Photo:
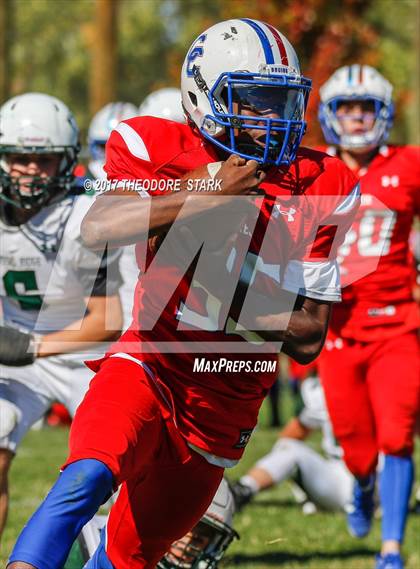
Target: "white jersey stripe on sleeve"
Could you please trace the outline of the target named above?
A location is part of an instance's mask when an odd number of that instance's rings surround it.
[[[345,198],[336,209],[333,213],[333,215],[345,215],[350,211],[357,206],[361,195],[360,190],[360,185],[361,184],[357,183],[351,192]]]
[[[132,127],[122,121],[115,129],[122,137],[128,149],[132,155],[143,160],[150,162],[150,157],[146,147],[141,137]]]
[[[341,301],[340,275],[337,261],[324,261],[318,262],[294,260],[290,260],[286,268],[282,287],[286,290],[308,297],[327,301],[336,302]]]

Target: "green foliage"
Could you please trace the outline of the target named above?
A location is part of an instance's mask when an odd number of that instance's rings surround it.
[[[367,20],[376,31],[378,35],[377,52],[377,67],[392,83],[395,89],[397,118],[394,129],[392,140],[400,142],[420,143],[419,91],[420,85],[419,79],[420,69],[419,63],[420,11],[420,3],[415,0],[376,0],[366,15]]]
[[[75,111],[82,123],[88,121],[87,111],[89,62],[84,31],[92,16],[93,0],[80,0],[72,2],[67,0],[13,0],[12,5],[14,42],[11,52],[12,75],[11,80],[11,92],[15,94],[30,91],[46,92],[63,100]]]
[[[417,0],[271,0],[262,3],[255,0],[143,0],[115,0],[118,4],[118,60],[116,93],[119,99],[139,104],[152,89],[178,84],[181,64],[187,48],[199,32],[221,19],[232,17],[254,17],[269,21],[280,28],[293,42],[301,57],[304,69],[311,73],[316,87],[334,67],[358,60],[376,65],[395,84],[399,115],[393,139],[400,141],[418,142],[419,122],[418,108],[419,84],[419,23],[420,5]],[[10,91],[14,94],[32,90],[50,93],[62,99],[72,108],[84,133],[89,125],[89,77],[91,73],[91,50],[94,34],[95,0],[10,0],[12,15],[12,31]],[[314,95],[310,110],[311,121],[316,115],[316,99]]]
[[[172,24],[165,18],[159,17],[162,12],[165,3],[159,0],[121,0],[119,7],[119,21],[118,78],[117,91],[119,100],[126,100],[139,105],[148,94],[155,89],[166,85],[166,78],[168,74],[167,57],[171,43],[167,30]]]

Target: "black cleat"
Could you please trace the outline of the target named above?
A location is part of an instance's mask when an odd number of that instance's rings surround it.
[[[247,486],[243,484],[239,481],[232,484],[228,484],[233,495],[235,507],[235,513],[240,512],[244,507],[246,505],[252,501],[253,497],[253,493],[251,489]]]

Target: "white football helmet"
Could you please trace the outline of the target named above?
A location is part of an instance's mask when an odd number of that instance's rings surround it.
[[[216,568],[233,539],[240,537],[232,527],[234,508],[234,500],[226,480],[223,478],[210,506],[198,524],[183,538],[174,543],[170,550],[158,564],[158,569],[212,569]]]
[[[74,179],[72,174],[80,147],[79,142],[79,131],[74,116],[66,105],[57,98],[41,93],[28,93],[11,98],[0,107],[0,199],[19,208],[30,209],[44,206],[59,200],[71,189]],[[45,178],[33,176],[30,185],[26,184],[25,193],[20,190],[19,178],[12,178],[9,173],[10,169],[7,157],[11,154],[58,154],[62,156],[56,175]]]
[[[137,116],[138,112],[135,104],[124,102],[112,102],[105,106],[96,113],[91,121],[88,132],[88,143],[91,156],[93,160],[103,164],[105,160],[105,145],[113,129],[122,121]]]
[[[243,18],[224,21],[211,27],[197,37],[189,49],[182,68],[181,85],[183,105],[188,117],[196,126],[204,137],[227,153],[235,153],[247,159],[254,159],[263,164],[288,165],[293,161],[306,128],[304,115],[312,82],[301,75],[297,55],[288,40],[271,25],[255,20]],[[261,136],[257,141],[249,135],[250,131],[261,130]]]
[[[183,123],[185,122],[185,116],[182,106],[180,89],[174,88],[162,88],[149,94],[139,107],[139,114],[142,116],[150,116],[168,119],[178,122]]]
[[[392,98],[393,87],[377,70],[367,65],[356,65],[344,66],[338,69],[334,73],[320,89],[320,95],[321,101],[319,109],[319,118],[326,142],[346,149],[367,149],[379,146],[387,139],[393,121],[394,109]],[[337,108],[341,103],[350,101],[373,101],[375,110],[375,123],[371,130],[362,134],[345,134],[336,115]]]

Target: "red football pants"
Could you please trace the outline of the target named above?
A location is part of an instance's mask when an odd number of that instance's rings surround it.
[[[406,456],[412,454],[414,430],[420,402],[420,358],[417,332],[410,332],[403,335],[380,342],[363,343],[338,338],[326,344],[319,360],[319,372],[325,392],[327,404],[335,435],[344,451],[344,459],[349,469],[355,476],[364,477],[371,473],[376,467],[378,452],[399,456]]]
[[[172,430],[164,419],[165,409],[150,380],[140,365],[125,359],[112,357],[104,360],[75,416],[70,433],[70,453],[66,464],[85,458],[96,459],[106,464],[112,471],[117,485],[122,483],[120,494],[111,511],[107,527],[106,553],[116,569],[152,569],[174,541],[186,534],[200,519],[211,502],[223,475],[223,469],[209,464],[203,457],[188,449],[184,440]]]

